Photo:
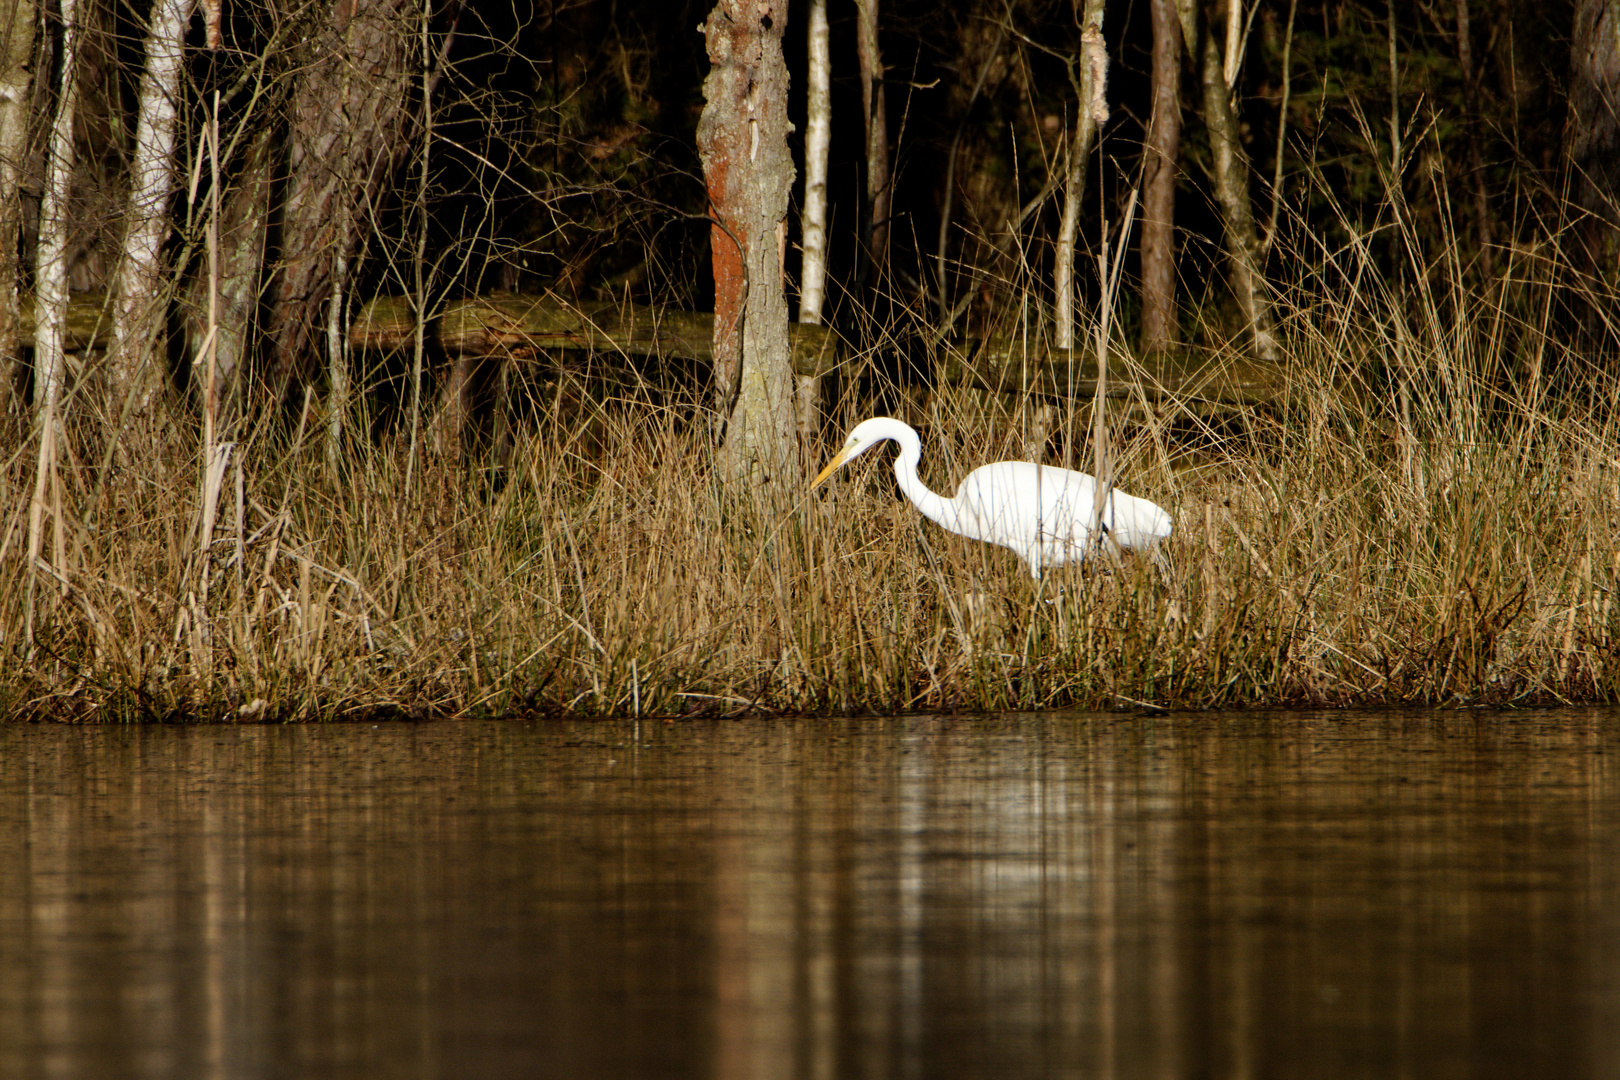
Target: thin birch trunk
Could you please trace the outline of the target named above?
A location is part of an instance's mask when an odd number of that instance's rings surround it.
[[[51,132],[41,204],[35,275],[35,404],[40,441],[35,483],[29,514],[27,638],[31,651],[36,569],[43,546],[43,520],[48,502],[53,508],[57,572],[66,574],[60,492],[56,480],[56,454],[60,423],[59,408],[66,367],[63,345],[68,302],[68,226],[66,212],[74,160],[73,128],[78,96],[80,27],[77,0],[59,0],[62,29],[59,95]]]
[[[427,200],[430,186],[432,150],[432,77],[427,64],[430,28],[425,12],[418,28],[423,67],[421,76],[424,136],[421,142],[417,192],[413,209],[417,231],[415,254],[412,260],[414,332],[410,389],[410,413],[411,421],[405,483],[405,503],[410,504],[420,447],[422,394],[426,352],[425,332],[429,308],[426,254],[429,220]],[[455,385],[452,390],[459,396],[461,386]]]
[[[1177,340],[1175,214],[1175,189],[1181,121],[1180,110],[1181,34],[1173,0],[1150,0],[1153,32],[1152,75],[1152,113],[1144,147],[1143,176],[1144,197],[1140,241],[1142,322],[1142,348],[1146,353],[1174,349]]]
[[[203,368],[204,462],[212,462],[214,445],[219,426],[218,359],[220,259],[220,221],[219,116],[220,96],[217,91],[213,94],[212,111],[205,128],[205,148],[210,169],[209,212],[206,230],[207,300],[207,328],[204,339]]]
[[[865,115],[867,217],[863,224],[869,261],[868,280],[874,285],[880,280],[886,266],[892,189],[890,182],[888,142],[886,123],[886,99],[883,80],[884,71],[878,39],[879,21],[878,0],[857,0],[857,47],[861,73],[862,102]]]
[[[784,480],[795,457],[794,377],[788,350],[788,310],[782,287],[782,231],[795,172],[787,146],[788,75],[781,47],[788,11],[782,0],[720,0],[704,24],[711,70],[704,83],[705,107],[696,133],[714,219],[711,238],[716,294],[714,362],[719,415],[728,416],[719,464],[728,482]]]
[[[1060,349],[1074,348],[1074,258],[1087,161],[1099,125],[1107,120],[1106,89],[1107,53],[1102,31],[1105,0],[1085,0],[1080,65],[1080,98],[1068,162],[1064,203],[1054,257],[1054,299],[1055,341]]]
[[[1387,0],[1387,30],[1388,64],[1391,101],[1389,123],[1392,150],[1391,175],[1398,185],[1402,170],[1402,142],[1400,116],[1400,72],[1397,42],[1397,29],[1395,0]]]
[[[24,402],[17,388],[21,354],[20,333],[20,281],[22,269],[18,255],[22,216],[21,185],[23,158],[26,153],[35,33],[35,7],[32,0],[14,0],[8,14],[0,15],[0,418],[21,417]]]
[[[1240,142],[1238,121],[1228,91],[1221,48],[1210,33],[1203,34],[1200,48],[1198,0],[1176,0],[1184,39],[1200,65],[1203,112],[1211,149],[1211,170],[1223,224],[1223,235],[1228,256],[1230,285],[1237,300],[1253,356],[1272,361],[1278,356],[1270,300],[1261,271],[1260,246],[1248,189],[1250,164]]]
[[[163,351],[159,346],[167,303],[161,251],[170,229],[169,204],[177,185],[175,154],[177,117],[185,38],[195,0],[156,0],[146,40],[146,66],[141,79],[124,242],[113,315],[113,339],[108,367],[112,394],[108,415],[125,416],[135,423],[144,423],[163,386]]]
[[[59,423],[58,410],[65,375],[64,330],[68,304],[68,225],[66,214],[74,162],[74,114],[77,106],[80,27],[76,0],[60,0],[60,12],[63,25],[58,103],[50,135],[45,179],[42,194],[36,258],[35,402],[43,437],[49,439]]]
[[[809,325],[821,325],[825,283],[827,232],[827,184],[831,129],[829,29],[826,12],[826,0],[812,0],[808,19],[807,106],[805,153],[805,190],[801,229],[802,247],[799,323]],[[808,453],[819,428],[821,378],[797,376],[797,409],[800,446]]]
[[[328,374],[326,455],[329,474],[335,484],[339,476],[343,460],[344,427],[349,405],[349,379],[348,360],[343,323],[344,291],[348,273],[348,263],[340,246],[334,254],[336,264],[333,271],[332,295],[329,304],[327,330]]]
[[[210,167],[209,210],[206,231],[208,283],[207,331],[203,351],[206,357],[204,375],[202,469],[198,529],[198,545],[193,557],[197,577],[196,590],[197,604],[191,611],[193,652],[192,665],[199,705],[206,698],[212,678],[211,550],[224,477],[234,443],[217,441],[218,417],[217,353],[219,309],[219,231],[220,203],[219,147],[219,95],[214,93],[211,113],[204,129],[205,143],[203,149]]]
[[[218,423],[217,349],[219,318],[219,233],[220,203],[219,118],[220,94],[214,92],[211,112],[205,128],[205,151],[210,169],[209,214],[206,231],[208,280],[208,330],[206,336],[203,407],[204,417],[200,516],[196,557],[198,607],[198,624],[194,629],[197,649],[193,657],[200,701],[212,676],[210,588],[212,579],[210,554],[225,471],[234,443],[217,441]]]

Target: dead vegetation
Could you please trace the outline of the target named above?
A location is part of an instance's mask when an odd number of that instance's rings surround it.
[[[361,444],[346,469],[329,467],[313,415],[289,430],[269,425],[236,446],[210,485],[191,445],[176,438],[152,469],[112,471],[104,491],[92,492],[94,440],[69,426],[60,490],[97,507],[80,528],[56,528],[33,576],[19,557],[31,476],[22,454],[9,462],[0,574],[0,632],[17,663],[5,684],[7,713],[86,720],[335,718],[383,712],[424,716],[537,712],[647,715],[1076,706],[1208,708],[1295,702],[1513,704],[1616,698],[1615,590],[1620,579],[1620,474],[1613,406],[1620,389],[1606,372],[1584,371],[1580,393],[1548,394],[1538,371],[1579,361],[1560,352],[1555,326],[1522,319],[1551,270],[1528,261],[1521,276],[1487,294],[1400,308],[1377,290],[1301,282],[1282,331],[1291,394],[1270,404],[1209,408],[1190,398],[1114,397],[1105,418],[1121,483],[1171,509],[1177,528],[1157,559],[1099,557],[1032,585],[1013,555],[936,530],[896,494],[884,454],[847,471],[824,498],[742,499],[714,478],[712,438],[696,404],[650,388],[608,390],[572,375],[524,383],[529,417],[507,449],[428,457],[407,498],[403,433]],[[1037,400],[951,387],[930,390],[886,384],[856,356],[843,373],[846,406],[827,423],[831,439],[881,405],[924,431],[924,478],[947,490],[976,463],[1037,452],[1085,466],[1092,427],[1083,407],[1052,422]]]

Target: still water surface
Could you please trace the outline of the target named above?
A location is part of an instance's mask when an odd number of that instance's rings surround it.
[[[527,723],[136,729],[0,726],[0,1077],[930,1078],[977,1077],[1620,1077],[1620,712],[1282,714],[645,724]]]

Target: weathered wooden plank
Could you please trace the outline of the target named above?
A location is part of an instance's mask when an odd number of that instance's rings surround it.
[[[1106,391],[1111,398],[1144,394],[1147,398],[1185,397],[1234,403],[1253,403],[1274,400],[1286,391],[1286,373],[1280,366],[1232,356],[1190,352],[1157,353],[1138,359],[1116,351],[1112,356]],[[1046,396],[1088,398],[1096,394],[1098,367],[1094,350],[1034,349],[1011,337],[995,337],[981,341],[969,341],[943,351],[938,373],[945,382],[975,386],[995,392],[1036,394]]]
[[[516,349],[572,349],[640,355],[660,355],[712,362],[713,314],[604,301],[563,303],[551,298],[502,293],[453,303],[430,325],[429,334],[449,354],[488,355]],[[415,328],[411,305],[407,298],[391,297],[368,303],[351,325],[351,345],[384,351],[410,346]],[[795,370],[801,374],[823,374],[835,368],[841,355],[836,338],[826,327],[791,325],[790,344]]]
[[[105,293],[70,293],[63,343],[64,351],[73,352],[91,348],[105,347],[110,340],[111,326],[111,310],[107,308]],[[25,294],[19,298],[19,341],[32,347],[34,339],[35,304],[32,295]]]

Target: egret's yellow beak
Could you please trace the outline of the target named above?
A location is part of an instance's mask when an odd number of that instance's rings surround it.
[[[847,445],[837,453],[813,480],[810,486],[810,491],[814,490],[827,480],[829,476],[846,462],[850,455],[850,449]]]

